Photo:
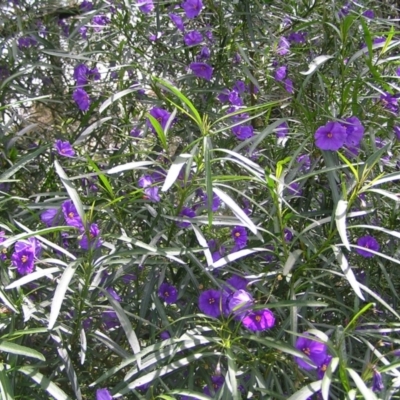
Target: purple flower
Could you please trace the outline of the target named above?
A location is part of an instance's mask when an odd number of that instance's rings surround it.
[[[40,217],[42,222],[47,226],[50,227],[55,226],[57,223],[57,216],[59,212],[58,209],[54,208],[50,209],[48,209],[41,213]]]
[[[274,131],[275,131],[277,139],[278,138],[284,138],[288,135],[289,131],[289,127],[287,123],[288,122],[283,122],[282,124],[278,125]]]
[[[196,214],[194,210],[190,208],[186,207],[185,207],[181,210],[180,215],[180,216],[185,217],[192,218],[196,216]],[[178,222],[177,225],[182,228],[188,228],[190,225],[190,223],[188,222]]]
[[[212,387],[211,391],[210,388],[207,386],[206,385],[203,389],[203,393],[206,394],[206,395],[214,398],[214,393],[216,394],[221,388],[223,386],[225,379],[222,375],[214,375],[216,376],[211,376]]]
[[[362,15],[367,18],[370,19],[374,19],[375,15],[373,10],[368,10],[364,11]]]
[[[41,252],[41,245],[39,241],[34,237],[31,237],[26,240],[18,241],[15,244],[15,250],[16,252],[20,252],[23,250],[27,250],[32,251],[35,257],[39,257]]]
[[[324,126],[319,127],[315,134],[315,144],[319,149],[324,150],[336,151],[343,146],[346,140],[347,135],[346,130],[340,123],[334,122],[329,122]]]
[[[167,283],[162,283],[164,284],[161,284],[159,289],[158,292],[158,296],[168,304],[172,304],[176,303],[178,296],[178,291],[176,287]]]
[[[96,392],[96,400],[112,400],[113,398],[111,395],[111,394],[107,389],[103,388],[104,389],[98,389]]]
[[[33,37],[29,36],[25,37],[22,37],[18,39],[18,48],[21,50],[34,46],[37,44],[37,40]]]
[[[384,386],[381,374],[379,371],[374,368],[373,371],[373,383],[372,390],[375,392],[379,392],[383,390],[384,388]]]
[[[315,363],[316,367],[310,364],[310,363],[299,357],[295,357],[295,361],[296,361],[300,368],[307,370],[311,370],[323,364],[327,357],[327,348],[326,344],[316,341],[308,337],[299,337],[296,342],[295,348],[305,354],[309,359]],[[307,332],[305,336],[309,336]]]
[[[88,75],[89,78],[94,80],[96,81],[100,80],[101,76],[99,72],[97,67],[92,68],[94,69],[89,70]]]
[[[356,251],[357,253],[366,258],[369,258],[374,257],[374,254],[367,250],[368,249],[378,252],[380,248],[380,246],[376,239],[372,236],[366,235],[367,236],[360,237],[357,242],[357,245],[366,249],[366,250],[357,248]]]
[[[229,284],[229,286],[230,286],[238,290],[245,289],[246,289],[248,283],[246,279],[237,275],[234,275],[225,282]]]
[[[252,295],[248,292],[242,289],[236,291],[231,295],[229,300],[228,305],[229,312],[234,314],[236,320],[242,320],[247,312],[251,307],[254,301]]]
[[[287,189],[289,194],[293,196],[301,196],[302,192],[302,190],[300,188],[300,184],[296,182],[294,182],[289,185]]]
[[[397,113],[399,109],[398,102],[398,100],[396,96],[394,96],[387,92],[385,92],[380,96],[380,100],[384,107],[385,108],[389,111],[394,112],[392,113]]]
[[[305,154],[304,155],[300,155],[296,160],[299,165],[300,163],[300,170],[307,171],[311,168],[311,160],[309,155]]]
[[[170,18],[177,28],[179,30],[183,32],[184,30],[184,26],[182,18],[179,15],[171,13],[169,15]]]
[[[268,309],[264,309],[260,310],[256,310],[251,312],[242,320],[242,324],[248,329],[252,331],[263,331],[269,329],[273,327],[275,323],[275,319],[273,313]]]
[[[170,338],[171,337],[169,333],[170,332],[164,331],[160,333],[160,337],[162,340],[166,340]]]
[[[79,28],[79,32],[81,35],[82,39],[85,39],[86,41],[87,37],[88,27],[86,26],[82,26]]]
[[[275,80],[279,82],[279,81],[283,81],[286,78],[287,74],[287,66],[284,65],[284,66],[279,67],[275,72]]]
[[[221,204],[221,201],[219,197],[214,193],[213,192],[213,197],[212,202],[211,209],[213,212],[217,211]],[[207,194],[204,194],[203,197],[205,207],[209,208],[208,207],[208,198]]]
[[[88,76],[90,72],[90,69],[84,64],[78,64],[74,69],[74,75],[73,73],[74,79],[75,79],[78,86],[82,86],[87,84],[88,82]]]
[[[211,80],[213,72],[213,68],[209,65],[205,63],[202,63],[194,62],[190,64],[190,68],[194,74],[195,75],[199,78],[202,78],[209,81]]]
[[[300,43],[305,43],[306,38],[307,34],[306,32],[293,32],[288,36],[288,40],[291,42]]]
[[[234,240],[236,249],[239,250],[244,248],[247,244],[247,232],[245,228],[241,226],[235,226],[231,233],[232,237]]]
[[[359,119],[356,117],[352,116],[352,117],[347,118],[343,124],[342,124],[346,130],[347,138],[346,136],[345,144],[351,146],[358,146],[361,141],[364,134],[364,128],[361,123]]]
[[[106,289],[109,294],[110,294],[113,299],[119,302],[123,301],[122,300],[121,298],[115,290],[114,288],[110,287],[109,287]]]
[[[137,4],[141,12],[146,13],[146,14],[151,12],[154,8],[153,0],[137,0]]]
[[[235,90],[233,90],[229,93],[228,98],[229,101],[232,105],[237,106],[241,106],[243,105],[243,101],[240,96],[238,92]]]
[[[319,365],[318,366],[317,371],[317,375],[318,379],[322,379],[332,359],[332,356],[328,354],[325,358],[323,362]]]
[[[289,53],[290,43],[285,37],[281,37],[278,44],[277,53],[282,56],[286,55]]]
[[[204,60],[206,60],[210,58],[210,51],[208,47],[207,46],[203,46],[199,54],[196,59],[199,61]]]
[[[139,178],[138,182],[138,186],[142,188],[144,188],[148,187],[152,185],[153,181],[152,177],[148,175],[145,175],[140,178]]]
[[[93,8],[93,3],[89,1],[85,0],[79,5],[81,6],[79,6],[82,11],[85,12],[91,11]]]
[[[205,314],[209,316],[217,318],[221,315],[221,292],[217,290],[210,289],[202,292],[199,298],[199,309]]]
[[[81,229],[83,229],[83,223],[72,201],[70,200],[65,200],[67,201],[63,202],[61,207],[64,215],[65,220],[67,224],[67,225],[75,227]]]
[[[236,81],[232,89],[240,94],[242,94],[246,92],[248,88],[244,82],[240,80]]]
[[[14,266],[16,266],[17,270],[17,271],[20,275],[24,275],[32,273],[34,269],[34,253],[31,248],[26,248],[22,250],[14,252],[12,256],[11,255],[11,260]]]
[[[284,239],[286,242],[290,242],[293,238],[293,234],[290,229],[286,228],[284,228]]]
[[[394,125],[393,130],[397,139],[400,140],[400,126],[395,126]]]
[[[130,136],[137,138],[140,137],[142,132],[141,131],[139,128],[136,127],[134,128],[130,131]]]
[[[146,187],[144,191],[145,195],[144,197],[149,200],[155,202],[160,202],[161,199],[160,198],[158,193],[159,189],[158,187]]]
[[[203,41],[203,37],[201,33],[199,31],[195,30],[187,33],[184,37],[184,41],[187,46],[193,46],[198,44],[202,42]]]
[[[101,15],[97,15],[99,16],[95,16],[92,18],[92,22],[94,26],[94,30],[97,32],[100,32],[106,24],[107,25],[110,21],[110,20],[107,16]]]
[[[117,315],[114,311],[110,310],[107,310],[102,313],[102,320],[104,325],[107,330],[120,326],[120,323],[118,319]]]
[[[169,119],[171,115],[168,111],[165,110],[160,108],[155,107],[150,110],[150,115],[154,117],[160,124],[163,130],[166,126]],[[148,126],[152,128],[152,126],[149,120],[147,122]]]
[[[235,64],[239,64],[241,61],[241,57],[239,53],[235,53],[233,57],[233,58],[232,62]]]
[[[396,74],[398,76],[400,76],[400,66],[398,69],[397,67]]]
[[[100,235],[100,231],[97,224],[94,223],[90,225],[89,231],[88,233],[84,232],[79,244],[81,248],[86,250],[100,247],[102,243],[102,241],[99,236]]]
[[[254,136],[254,130],[252,126],[250,125],[240,125],[232,128],[232,131],[239,140],[245,140],[250,138]]]
[[[203,7],[203,5],[202,0],[187,0],[181,5],[184,10],[186,14],[186,17],[191,19],[197,17],[201,11]]]
[[[74,92],[73,94],[73,98],[76,103],[81,111],[86,111],[89,109],[90,105],[90,99],[88,94],[85,90],[81,88],[77,88]]]
[[[71,145],[68,141],[62,142],[61,140],[57,140],[55,144],[55,147],[59,155],[72,158],[75,156],[75,152]]]
[[[0,250],[0,259],[2,260],[6,260],[7,258],[7,250],[8,249],[4,248]],[[6,240],[5,233],[4,231],[0,231],[0,244],[2,243]]]
[[[288,93],[293,94],[294,92],[293,83],[291,79],[288,78],[284,80],[285,88],[285,89]]]

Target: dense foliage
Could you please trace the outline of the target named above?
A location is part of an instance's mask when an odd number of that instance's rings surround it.
[[[400,375],[399,255],[400,98],[399,10],[389,1],[329,2],[317,0],[123,0],[53,4],[48,1],[10,0],[0,5],[0,117],[1,162],[0,181],[0,329],[0,399],[256,399],[399,399]]]

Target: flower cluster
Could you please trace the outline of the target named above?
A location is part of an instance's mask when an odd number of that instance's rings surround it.
[[[91,80],[98,81],[100,78],[100,74],[97,68],[90,69],[84,64],[78,64],[74,69],[74,73],[73,75],[76,82],[77,87],[73,94],[73,98],[76,103],[78,107],[81,111],[86,111],[89,109],[91,101],[88,93],[84,90],[82,86],[86,86]]]
[[[199,300],[199,307],[202,312],[207,315],[216,318],[223,316],[233,316],[234,319],[241,322],[244,327],[252,331],[263,331],[272,328],[275,323],[275,318],[272,312],[268,308],[253,310],[254,300],[251,294],[245,290],[247,283],[242,277],[235,276],[226,282],[222,290],[209,289],[201,293]]]
[[[32,237],[25,241],[17,241],[15,245],[15,250],[11,257],[12,264],[16,267],[17,271],[20,275],[24,275],[29,274],[33,272],[35,267],[35,260],[40,256],[41,250],[41,244],[36,238]]]
[[[315,143],[318,148],[322,150],[336,151],[345,146],[349,148],[358,148],[363,137],[364,133],[364,128],[360,121],[357,117],[352,116],[341,122],[337,122],[329,121],[326,125],[319,127],[315,133]]]

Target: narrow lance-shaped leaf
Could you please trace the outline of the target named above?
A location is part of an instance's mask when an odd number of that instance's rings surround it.
[[[335,220],[337,229],[341,238],[342,242],[348,251],[350,251],[350,246],[347,235],[346,224],[346,215],[348,202],[342,199],[338,201],[335,213]]]

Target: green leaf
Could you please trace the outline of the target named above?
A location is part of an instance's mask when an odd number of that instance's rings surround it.
[[[322,380],[320,380],[309,384],[298,391],[286,399],[289,400],[306,400],[310,397],[317,393],[321,388]]]
[[[38,267],[36,271],[21,278],[15,281],[8,285],[5,289],[7,290],[12,289],[16,287],[19,287],[28,283],[36,280],[44,276],[46,276],[51,279],[55,278],[51,275],[51,274],[62,271],[59,267],[51,267],[53,268],[39,269]]]
[[[127,95],[135,92],[141,89],[141,86],[136,86],[136,87],[123,90],[122,91],[115,94],[114,94],[109,98],[100,106],[99,110],[99,114],[100,114],[116,101],[123,97]]]
[[[57,319],[67,290],[68,290],[69,284],[71,280],[75,273],[77,266],[75,262],[69,264],[63,273],[61,277],[54,293],[53,300],[51,304],[51,308],[48,326],[49,330],[53,329]]]
[[[375,394],[372,390],[367,387],[363,380],[357,373],[357,372],[350,368],[346,368],[347,371],[353,380],[364,399],[373,400],[378,400],[377,396]]]
[[[166,134],[165,134],[163,129],[158,120],[151,115],[152,114],[147,114],[147,117],[155,130],[161,143],[164,150],[167,151],[168,149]]]
[[[324,400],[330,400],[329,393],[330,386],[332,382],[333,373],[334,373],[336,369],[339,364],[339,358],[334,356],[331,360],[325,373],[322,380],[321,391],[322,396]]]
[[[346,224],[346,217],[348,202],[342,199],[338,201],[335,212],[335,220],[337,229],[343,244],[348,251],[350,251],[350,246],[347,235]]]
[[[135,169],[141,169],[145,167],[149,167],[155,163],[151,161],[139,161],[137,162],[131,162],[114,167],[106,171],[103,171],[109,174],[114,174]]]
[[[178,177],[180,172],[182,168],[186,163],[192,156],[191,154],[182,154],[176,157],[176,158],[169,169],[162,188],[161,191],[165,192],[166,191],[172,186]]]
[[[61,389],[54,383],[35,369],[34,367],[27,366],[17,367],[17,371],[18,371],[28,376],[35,382],[44,390],[50,394],[56,400],[71,400],[71,398]]]
[[[7,365],[0,363],[0,389],[1,399],[4,400],[14,400],[13,388],[9,379],[7,375]]]
[[[4,340],[0,340],[0,350],[9,353],[28,357],[38,359],[45,362],[45,358],[42,354],[35,350],[15,343],[6,341]]]

